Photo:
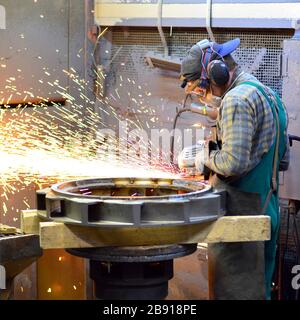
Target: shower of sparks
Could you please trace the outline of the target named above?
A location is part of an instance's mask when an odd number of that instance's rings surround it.
[[[128,95],[133,106],[130,111],[119,108],[112,104],[112,100],[119,106],[122,101],[121,94],[117,88],[109,97],[101,96],[93,101],[90,96],[91,85],[80,79],[75,70],[62,70],[66,74],[73,86],[77,88],[78,94],[76,98],[69,94],[69,87],[63,87],[58,80],[48,81],[51,74],[48,68],[44,68],[44,79],[36,79],[40,83],[46,83],[66,102],[65,106],[58,103],[48,106],[49,98],[34,95],[30,90],[19,92],[15,84],[16,79],[12,77],[7,79],[5,89],[11,93],[7,103],[0,111],[0,125],[1,129],[0,144],[0,175],[2,210],[3,216],[8,212],[7,204],[8,200],[22,189],[29,188],[38,189],[59,181],[83,177],[117,177],[123,176],[150,177],[175,177],[176,171],[170,163],[165,163],[160,159],[149,160],[140,149],[147,151],[151,145],[150,141],[141,146],[133,142],[123,141],[119,138],[99,135],[99,130],[104,128],[116,130],[118,125],[107,125],[106,117],[113,119],[117,122],[126,120],[130,127],[126,130],[151,128],[158,120],[154,110],[144,104],[145,100],[151,93],[136,85],[134,80],[120,78],[120,88],[123,81],[136,86],[139,92],[135,97],[128,91]],[[28,103],[28,108],[21,104],[14,109],[8,105],[13,96],[25,96],[24,100],[30,98],[38,103]],[[24,198],[22,209],[30,208],[29,200]],[[105,79],[106,75],[100,72],[96,77]],[[140,120],[139,114],[145,115],[148,120]],[[14,212],[20,211],[14,206],[9,209]],[[131,152],[125,152],[124,146],[130,147]],[[102,85],[96,81],[101,90]],[[18,69],[18,73],[22,73],[22,69]],[[38,55],[39,60],[43,59]]]

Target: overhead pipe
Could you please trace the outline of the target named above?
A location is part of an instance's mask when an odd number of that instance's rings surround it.
[[[207,0],[207,6],[206,23],[206,27],[209,37],[210,40],[214,42],[215,42],[215,40],[211,27],[212,10],[212,0]]]
[[[164,49],[164,55],[165,57],[169,56],[169,51],[165,36],[162,27],[162,14],[163,0],[158,0],[157,5],[158,3],[158,16],[157,25],[160,36]]]

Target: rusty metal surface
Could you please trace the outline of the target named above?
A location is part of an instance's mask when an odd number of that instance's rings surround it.
[[[37,257],[42,255],[42,250],[39,244],[39,236],[35,235],[16,234],[6,235],[0,235],[0,264],[3,264],[7,262],[20,260],[28,258]]]
[[[7,28],[1,31],[1,36],[2,42],[6,44],[0,47],[1,62],[7,67],[1,69],[1,75],[2,79],[0,87],[2,103],[24,103],[24,101],[36,101],[38,97],[57,99],[62,98],[48,83],[59,79],[61,86],[67,86],[68,82],[67,76],[57,70],[68,69],[68,33],[69,15],[68,0],[45,1],[35,4],[30,0],[16,1],[18,0],[5,0],[0,3],[5,6],[6,10]],[[8,79],[13,75],[15,78],[14,85],[18,90],[5,86],[4,79]],[[45,70],[48,70],[49,76],[47,81],[40,82],[36,79],[43,79]],[[51,42],[51,48],[48,46]]]
[[[0,299],[9,299],[12,297],[13,285],[13,279],[20,273],[34,262],[36,261],[37,257],[42,256],[42,250],[39,244],[39,236],[35,235],[27,235],[19,233],[13,234],[0,234],[0,265],[4,267],[5,271],[6,283],[6,290],[0,290]]]

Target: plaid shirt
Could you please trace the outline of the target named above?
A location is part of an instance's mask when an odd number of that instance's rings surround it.
[[[250,171],[259,163],[263,156],[267,153],[274,142],[276,132],[275,123],[272,111],[265,97],[254,87],[250,85],[237,85],[245,81],[251,81],[260,82],[253,76],[247,73],[243,73],[237,76],[233,87],[224,97],[220,108],[217,120],[217,132],[218,138],[222,143],[222,149],[217,151],[212,151],[209,156],[208,160],[205,164],[215,172],[226,177],[243,175]],[[268,88],[264,86],[267,90],[268,93]]]

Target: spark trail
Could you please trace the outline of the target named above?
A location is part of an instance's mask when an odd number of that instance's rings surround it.
[[[37,189],[59,181],[83,177],[108,177],[127,176],[150,177],[172,177],[176,172],[170,163],[164,163],[158,159],[152,159],[151,165],[145,155],[151,144],[149,140],[143,145],[139,144],[139,148],[133,143],[128,143],[127,139],[114,136],[106,136],[99,133],[99,128],[104,128],[116,130],[116,127],[106,125],[103,115],[114,119],[118,122],[126,120],[129,125],[127,130],[149,128],[148,120],[142,124],[135,112],[128,119],[128,114],[120,112],[110,102],[108,98],[103,98],[96,100],[91,100],[86,93],[89,84],[79,78],[75,70],[63,71],[79,92],[79,100],[69,94],[69,88],[64,88],[56,81],[48,83],[66,101],[66,105],[55,104],[48,106],[49,99],[33,95],[32,91],[26,93],[40,103],[29,103],[27,108],[20,105],[15,108],[5,105],[0,114],[0,126],[1,130],[0,143],[0,182],[3,191],[1,196],[3,216],[10,210],[15,212],[19,209],[13,207],[9,208],[8,200],[14,197],[19,188],[33,187]],[[142,99],[138,107],[139,113],[149,114],[155,119],[155,111],[143,105]],[[14,79],[10,78],[6,89],[18,94],[18,90],[14,83]],[[118,92],[112,99],[121,100],[121,96]],[[23,203],[29,209],[28,199],[24,199]],[[50,76],[49,71],[45,71],[45,76]],[[146,153],[140,153],[142,147]]]

